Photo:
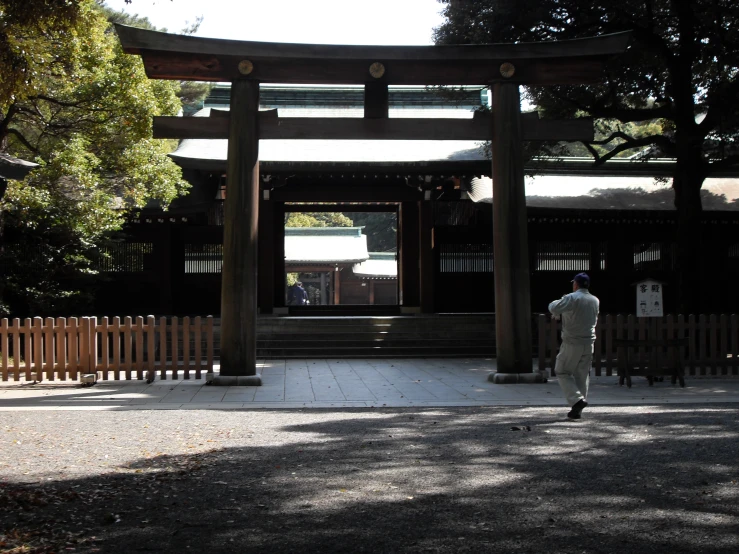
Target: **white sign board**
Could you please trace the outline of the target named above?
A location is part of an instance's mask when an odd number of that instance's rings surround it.
[[[637,317],[663,317],[663,311],[662,283],[652,280],[646,280],[637,283],[636,295],[637,301],[636,311]]]

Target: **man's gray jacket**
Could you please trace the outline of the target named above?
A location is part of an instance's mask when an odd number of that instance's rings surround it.
[[[549,310],[553,315],[562,315],[562,342],[575,345],[584,345],[593,344],[595,340],[595,328],[599,311],[599,300],[586,289],[582,288],[564,296],[559,300],[554,301],[549,304]]]

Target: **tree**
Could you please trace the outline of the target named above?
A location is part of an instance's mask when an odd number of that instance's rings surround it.
[[[355,226],[364,226],[363,233],[367,236],[368,248],[369,252],[393,252],[397,251],[397,214],[394,212],[350,212],[352,213],[344,213],[353,220]]]
[[[202,102],[208,95],[212,88],[212,83],[207,82],[189,81],[180,81],[179,84],[178,96],[183,106],[183,110],[188,114],[193,112],[202,107]],[[105,0],[96,0],[106,17],[110,23],[119,24],[151,30],[163,32],[167,32],[166,28],[157,29],[146,17],[130,14],[123,11],[116,11],[105,5]],[[203,20],[203,16],[199,16],[192,24],[181,30],[179,34],[188,35],[192,35],[196,33],[200,26]]]
[[[349,227],[353,226],[353,221],[340,212],[290,212],[285,214],[285,227]]]
[[[61,3],[38,0],[30,1],[31,12],[38,6],[36,17],[16,17],[29,3],[0,1],[1,56],[15,64],[0,85],[0,142],[3,151],[42,164],[23,181],[11,181],[0,203],[0,228],[8,228],[8,242],[12,237],[16,245],[0,252],[6,271],[16,271],[15,279],[6,272],[4,297],[15,313],[56,308],[61,304],[50,300],[75,296],[68,274],[90,274],[90,255],[109,233],[120,228],[129,212],[154,202],[164,207],[188,188],[179,168],[167,156],[173,144],[151,138],[151,116],[177,114],[181,107],[176,83],[149,80],[138,57],[124,54],[113,30],[95,0],[71,0]],[[72,6],[65,16],[45,15],[46,4]]]
[[[436,44],[463,44],[560,40],[633,30],[633,42],[627,53],[607,63],[603,84],[583,86],[531,87],[526,91],[529,99],[545,116],[556,117],[590,116],[601,119],[599,123],[607,133],[601,140],[585,145],[597,165],[625,152],[632,152],[644,159],[656,156],[670,157],[676,160],[672,183],[678,220],[678,254],[681,308],[689,310],[699,307],[699,273],[701,266],[701,187],[707,176],[739,164],[739,5],[735,0],[599,0],[587,4],[573,0],[535,0],[525,3],[500,0],[438,0],[443,3],[446,20],[435,32]],[[630,132],[635,129],[652,131],[636,135]]]

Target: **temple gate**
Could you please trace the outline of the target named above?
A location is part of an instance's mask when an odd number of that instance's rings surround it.
[[[208,118],[155,118],[155,138],[229,138],[225,208],[221,316],[221,373],[214,384],[260,385],[256,364],[256,333],[259,266],[270,253],[257,257],[258,233],[266,227],[260,222],[259,139],[307,139],[490,140],[492,145],[494,268],[495,282],[497,361],[496,382],[537,382],[542,376],[533,372],[530,291],[522,140],[593,140],[591,120],[551,121],[521,116],[519,85],[549,85],[598,83],[604,60],[626,50],[630,33],[559,42],[452,46],[345,46],[268,43],[222,40],[169,34],[115,25],[125,52],[141,56],[149,78],[231,82],[231,113]],[[275,110],[259,112],[259,83],[332,84],[359,84],[365,87],[364,118],[280,118]],[[472,85],[489,85],[494,93],[492,114],[479,114],[471,120],[388,118],[388,85]],[[428,240],[430,206],[419,198],[400,228],[414,218],[418,224],[420,242]],[[419,302],[422,310],[431,297],[424,284],[431,260],[424,259],[423,248],[419,254]]]

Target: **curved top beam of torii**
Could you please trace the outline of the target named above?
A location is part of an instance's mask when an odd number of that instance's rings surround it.
[[[239,78],[247,78],[262,82],[313,84],[365,84],[369,82],[379,82],[389,85],[486,85],[497,82],[539,85],[580,84],[600,81],[602,64],[607,58],[625,52],[631,36],[629,32],[566,41],[510,44],[425,46],[373,46],[294,44],[224,40],[163,33],[115,24],[124,52],[141,55],[149,78],[212,81],[232,81]]]

